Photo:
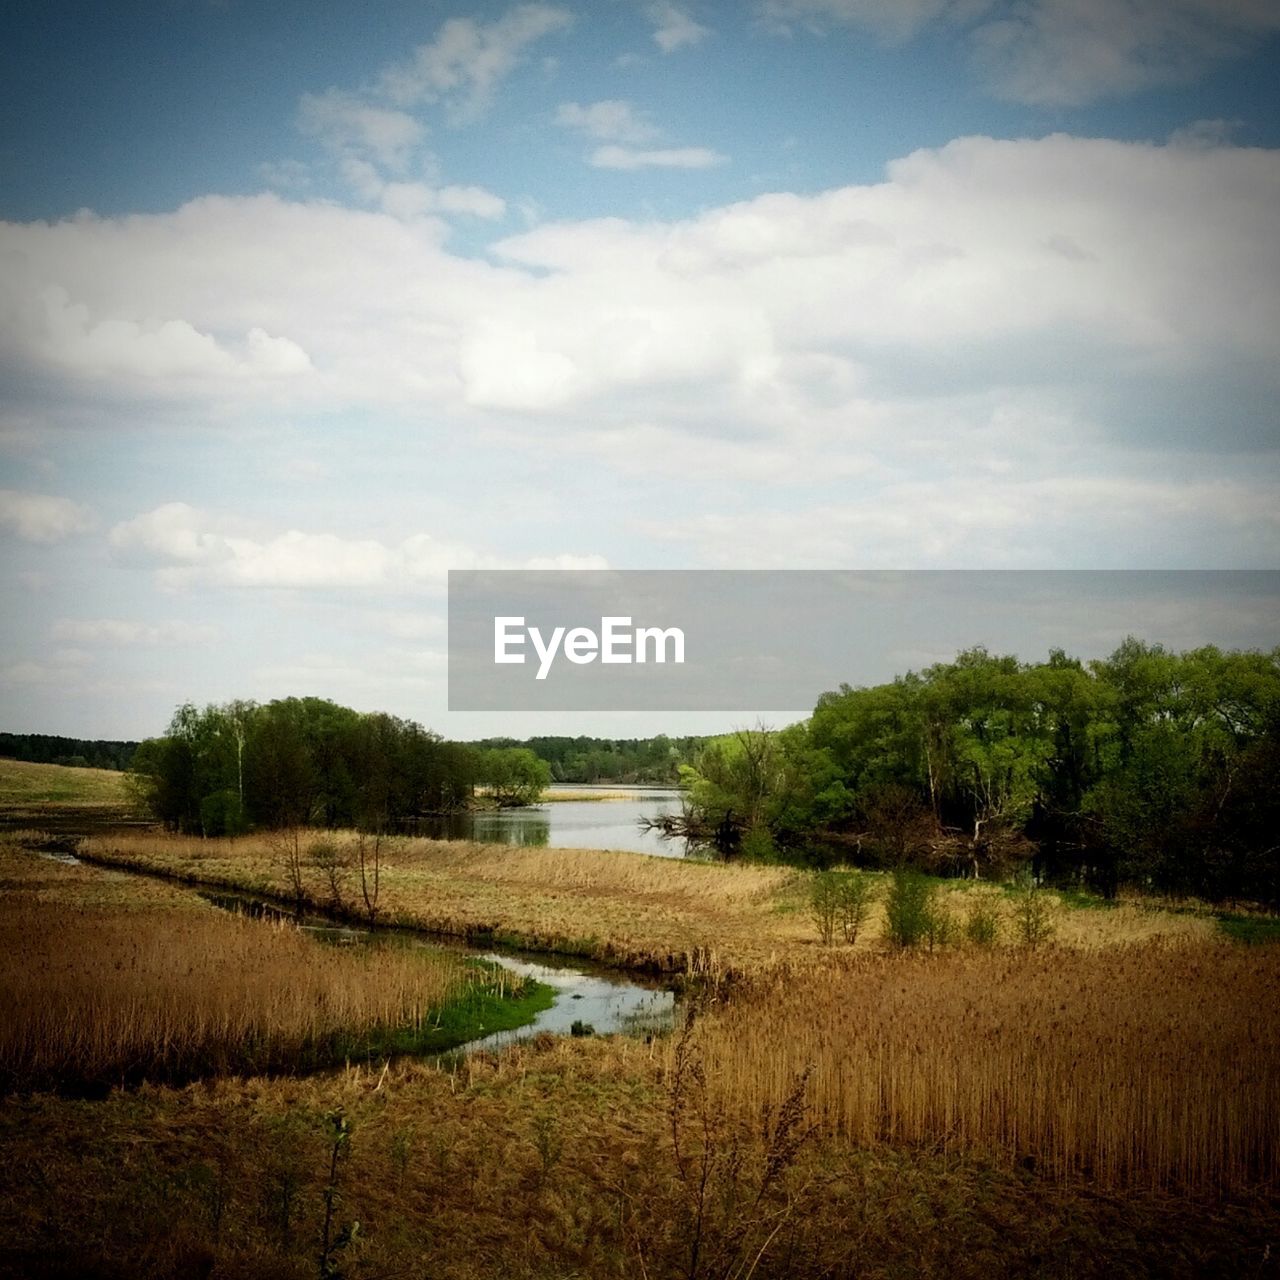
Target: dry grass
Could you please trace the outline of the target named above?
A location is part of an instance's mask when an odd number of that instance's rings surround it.
[[[344,1274],[470,1280],[493,1277],[675,1280],[688,1275],[687,1195],[674,1166],[659,1050],[623,1041],[545,1041],[470,1060],[455,1074],[403,1061],[386,1072],[354,1069],[297,1080],[224,1081],[180,1090],[149,1089],[90,1105],[43,1097],[0,1101],[0,1238],[0,1276],[191,1277],[315,1277],[329,1161],[324,1116],[340,1108],[351,1126],[350,1152],[339,1166],[339,1225],[359,1220],[361,1233],[336,1259]],[[1031,1275],[1062,1280],[1263,1275],[1280,1223],[1274,1196],[1212,1202],[1132,1191],[1122,1196],[1045,1181],[974,1159],[821,1140],[809,1145],[767,1206],[782,1228],[753,1271],[754,1280],[814,1280],[856,1275],[862,1280],[976,1280]],[[754,1206],[720,1198],[729,1183],[716,1176],[716,1227],[722,1240]],[[710,1126],[752,1165],[759,1153],[750,1134],[714,1115]]]
[[[324,1060],[340,1043],[354,1046],[372,1032],[428,1028],[438,1009],[467,990],[474,974],[457,956],[433,950],[396,948],[346,949],[323,945],[295,927],[232,916],[204,904],[143,901],[127,906],[75,899],[82,886],[75,868],[56,867],[59,892],[42,891],[34,877],[0,897],[0,1086],[12,1089],[39,1085],[181,1078],[216,1071],[283,1068]]]
[[[1275,994],[1280,988],[1280,953],[1272,948],[1147,945],[1099,950],[965,951],[942,954],[846,955],[843,963],[758,977],[714,1009],[701,1028],[709,1078],[725,1104],[746,1112],[780,1104],[798,1073],[810,1068],[810,1101],[828,1130],[858,1143],[918,1143],[940,1151],[983,1149],[1058,1177],[1086,1174],[1100,1186],[1174,1186],[1202,1190],[1270,1181],[1280,1175],[1280,1022],[1275,1017]]]
[[[784,867],[706,863],[596,850],[530,848],[397,838],[386,849],[381,906],[385,918],[407,925],[466,936],[488,935],[658,972],[683,973],[692,968],[744,972],[802,959],[822,964],[825,954],[808,913],[808,874]],[[83,844],[88,857],[215,884],[290,897],[292,891],[285,865],[266,837],[212,840],[126,832],[93,837]],[[1060,912],[1058,940],[1072,946],[1101,947],[1149,939],[1210,939],[1214,927],[1209,919],[1136,907]],[[877,904],[859,938],[859,949],[878,949],[884,933],[882,904]],[[307,868],[306,896],[318,906],[329,899],[319,871]],[[952,887],[942,892],[958,922],[962,922],[968,888]],[[1011,925],[1003,931],[1006,945],[1016,938]],[[1007,925],[1012,904],[1001,902]],[[321,833],[306,833],[304,846]]]
[[[809,926],[802,916],[776,909],[800,875],[790,869],[689,863],[665,858],[587,850],[533,849],[463,842],[398,839],[387,843],[381,900],[385,919],[463,936],[496,935],[537,947],[584,954],[609,962],[668,972],[684,972],[692,958],[717,953],[733,964],[760,963],[808,940]],[[114,864],[158,871],[208,883],[291,896],[287,870],[268,839],[200,840],[149,833],[120,833],[91,838],[84,843],[85,855]],[[318,872],[308,867],[307,895],[318,905],[329,897]],[[304,845],[320,834],[307,833]]]

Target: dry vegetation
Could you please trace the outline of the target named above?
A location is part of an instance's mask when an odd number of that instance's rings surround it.
[[[714,864],[591,850],[521,848],[464,842],[397,839],[387,845],[381,902],[383,919],[463,936],[491,935],[546,949],[567,951],[622,965],[669,973],[698,969],[750,971],[802,957],[821,962],[824,953],[807,912],[807,874],[786,867]],[[86,840],[84,854],[97,860],[292,899],[293,893],[286,865],[269,839],[207,840],[126,831]],[[1064,915],[1059,936],[1071,945],[1109,945],[1149,938],[1208,939],[1214,933],[1211,920],[1135,906],[1129,908],[1076,910]],[[306,897],[319,907],[331,897],[319,868],[305,866]],[[877,948],[883,936],[883,907],[878,902],[858,945]],[[967,889],[951,889],[944,893],[959,920]],[[332,837],[350,845],[351,835]],[[303,846],[319,837],[308,832]]]
[[[678,1136],[697,1176],[704,1135],[713,1154],[700,1213],[697,1181],[682,1177],[673,1153],[672,1096],[664,1080],[661,1047],[618,1040],[546,1040],[471,1059],[454,1073],[410,1063],[289,1080],[222,1081],[181,1090],[151,1089],[89,1105],[44,1098],[11,1101],[0,1109],[0,1236],[0,1275],[128,1277],[316,1277],[334,1129],[326,1119],[340,1108],[351,1135],[338,1164],[335,1237],[357,1220],[360,1232],[330,1259],[345,1276],[430,1276],[435,1280],[718,1277],[990,1280],[994,1277],[1262,1277],[1280,1227],[1275,1201],[1255,1194],[1217,1201],[1134,1191],[1120,1196],[1079,1184],[1057,1185],[983,1161],[903,1146],[861,1148],[815,1136],[756,1195],[769,1170],[759,1115],[751,1126],[694,1103]]]
[[[935,892],[962,932],[970,902],[987,901],[999,918],[997,946],[953,942],[932,953],[885,947],[883,885],[856,947],[818,942],[805,874],[784,868],[711,865],[597,852],[396,839],[386,848],[380,918],[461,933],[504,935],[626,963],[702,975],[700,1013],[686,1037],[651,1042],[550,1040],[467,1059],[453,1072],[410,1062],[289,1079],[214,1080],[182,1090],[146,1087],[94,1103],[12,1096],[0,1104],[0,1236],[18,1245],[0,1256],[1,1275],[315,1276],[323,1254],[326,1191],[338,1206],[326,1259],[331,1274],[450,1277],[749,1277],[1231,1276],[1269,1274],[1280,1238],[1280,1025],[1274,1017],[1280,950],[1215,942],[1212,919],[1131,902],[1107,909],[1055,906],[1053,943],[1033,949],[1016,946],[1016,900],[988,887],[941,886]],[[250,1040],[265,1009],[277,1034],[316,1034],[315,1008],[336,991],[334,1021],[413,1014],[394,970],[345,971],[346,953],[324,949],[319,968],[292,952],[307,939],[216,913],[172,881],[37,860],[0,846],[0,1001],[26,1000],[23,1013],[0,1009],[0,1062],[28,1029],[65,1052],[90,1025],[121,1041],[145,1018],[151,1039],[195,1046],[211,1021],[240,1019]],[[278,841],[203,841],[125,831],[91,838],[82,846],[91,857],[187,880],[294,897]],[[304,858],[306,894],[318,906],[332,897],[323,866]],[[334,1160],[337,1111],[350,1134]]]
[[[227,914],[164,885],[130,903],[111,900],[125,886],[93,884],[104,873],[43,862],[6,848],[0,856],[0,1089],[182,1078],[218,1071],[273,1070],[325,1061],[341,1046],[355,1046],[374,1032],[424,1031],[447,1003],[464,996],[478,977],[459,956],[420,948],[344,949],[321,944],[291,924],[272,924]]]
[[[1099,1186],[1176,1186],[1200,1191],[1274,1181],[1280,1174],[1280,1024],[1275,1017],[1275,994],[1280,988],[1280,956],[1274,948],[1146,944],[1107,951],[1045,950],[847,956],[842,963],[757,977],[713,1009],[700,1027],[711,1087],[726,1105],[745,1113],[781,1104],[796,1075],[808,1070],[808,1100],[825,1128],[861,1146],[882,1142],[926,1145],[941,1152],[982,1150],[1058,1179],[1084,1174]]]

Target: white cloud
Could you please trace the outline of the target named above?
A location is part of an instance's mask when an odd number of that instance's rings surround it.
[[[418,218],[434,214],[467,215],[488,220],[496,220],[505,216],[507,205],[502,198],[480,187],[451,185],[442,187],[432,187],[424,183],[393,182],[380,186],[377,199],[382,209],[393,217],[403,220]]]
[[[46,544],[58,542],[92,527],[92,515],[86,507],[62,497],[3,489],[0,493],[0,527],[26,541]]]
[[[709,168],[726,163],[727,157],[709,148],[693,147],[658,149],[643,149],[613,145],[597,148],[591,155],[589,160],[593,167],[629,171],[651,168],[669,168],[693,170]]]
[[[61,619],[55,622],[51,632],[53,639],[82,645],[123,647],[189,645],[207,644],[218,637],[218,628],[206,625],[188,623],[178,620],[149,623],[133,620],[99,618],[95,619]]]
[[[152,313],[134,318],[112,313],[96,313],[87,303],[73,298],[62,283],[47,283],[25,301],[29,327],[12,335],[35,350],[34,354],[72,374],[92,378],[124,377],[170,388],[175,384],[209,380],[226,383],[297,376],[311,371],[311,360],[304,349],[288,337],[273,335],[257,325],[222,340],[179,317],[160,318]]]
[[[303,94],[299,106],[299,123],[304,132],[319,138],[336,153],[371,156],[386,168],[399,171],[405,168],[425,138],[426,129],[418,120],[404,112],[376,106],[352,94],[332,88],[321,94]]]
[[[418,46],[409,60],[387,68],[381,76],[380,89],[398,107],[410,107],[422,103],[444,101],[454,112],[465,115],[482,110],[489,104],[496,86],[520,65],[530,45],[571,25],[572,18],[568,10],[543,4],[523,4],[487,25],[467,17],[446,20],[433,42]]]
[[[936,22],[957,30],[966,41],[980,75],[995,95],[1023,103],[1051,106],[1081,105],[1103,98],[1169,84],[1189,83],[1221,62],[1243,54],[1280,28],[1280,10],[1262,0],[1029,0],[1017,5],[1001,5],[992,0],[764,0],[760,8],[766,19],[785,29],[796,23],[812,27],[835,21],[859,26],[892,43],[908,40]]]
[[[621,100],[602,100],[585,106],[575,102],[567,102],[560,105],[556,114],[556,124],[577,130],[595,139],[631,144],[643,144],[659,137],[659,131],[628,102]]]
[[[726,499],[707,477],[763,486],[766,509],[781,491],[854,482],[872,497],[918,505],[920,546],[952,490],[980,506],[989,477],[1008,483],[1064,475],[1166,479],[1175,491],[1188,477],[1174,475],[1189,453],[1207,474],[1245,483],[1250,492],[1276,497],[1276,413],[1280,393],[1280,151],[1180,143],[1166,146],[1056,136],[1022,141],[963,139],[895,161],[880,181],[807,196],[776,194],[705,211],[694,218],[634,222],[620,219],[545,224],[499,241],[486,260],[449,252],[429,218],[400,218],[272,197],[199,200],[172,214],[0,226],[0,360],[38,375],[55,402],[91,402],[109,421],[144,419],[158,400],[170,414],[173,383],[130,378],[119,364],[75,365],[76,335],[47,325],[39,303],[44,290],[74,281],[77,307],[145,327],[147,317],[174,317],[230,351],[238,333],[281,334],[309,355],[305,377],[239,377],[224,361],[191,382],[182,420],[235,424],[277,419],[283,413],[372,407],[382,420],[502,449],[504,456],[589,456],[600,474],[646,480],[713,515]],[[282,519],[279,529],[234,528],[163,507],[115,532],[116,554],[160,565],[168,579],[212,582],[409,582],[435,552],[397,542],[322,541]],[[1280,545],[1273,525],[1258,523],[1256,536],[1229,522],[1226,508],[1201,507],[1196,539],[1211,525],[1250,553]],[[1053,536],[1073,546],[1071,519],[1087,534],[1092,516],[1068,517]],[[928,478],[936,487],[910,494],[905,478]]]
[[[655,26],[653,38],[664,54],[670,54],[681,48],[698,44],[710,33],[709,29],[695,21],[685,8],[667,0],[660,0],[648,6],[648,13]]]
[[[442,585],[449,569],[514,568],[606,568],[608,562],[596,555],[563,555],[512,560],[419,533],[392,545],[373,539],[347,539],[332,534],[291,531],[255,538],[220,528],[221,521],[185,503],[170,503],[118,524],[110,531],[109,542],[122,561],[157,568],[162,583],[173,588],[205,583],[237,587],[304,589],[359,588],[403,589],[418,584]]]

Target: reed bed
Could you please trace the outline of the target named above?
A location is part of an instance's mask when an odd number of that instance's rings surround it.
[[[783,970],[755,979],[698,1027],[708,1081],[722,1103],[756,1114],[766,1105],[775,1109],[807,1068],[809,1101],[823,1128],[856,1142],[918,1145],[941,1152],[981,1149],[1060,1179],[1084,1174],[1099,1186],[1215,1190],[1274,1181],[1280,1171],[1280,1023],[1275,1016],[1280,957],[1276,949],[1146,944],[1095,952],[1053,948],[1038,952],[956,952],[939,955],[850,955],[841,963],[792,975]]]
[[[241,918],[215,910],[127,910],[52,902],[20,889],[0,897],[0,1086],[8,1088],[186,1078],[211,1072],[284,1069],[315,1064],[377,1032],[427,1028],[442,1006],[466,993],[476,974],[459,956],[417,948],[341,948],[320,943],[291,924]]]
[[[804,876],[789,868],[712,864],[597,850],[531,849],[463,842],[399,838],[382,843],[379,919],[466,937],[497,936],[535,948],[565,951],[651,971],[684,973],[692,957],[716,951],[731,965],[763,963],[782,949],[812,942],[812,928],[802,913],[778,910]],[[83,842],[84,855],[100,863],[162,873],[201,883],[269,893],[285,900],[296,896],[281,846],[289,837],[256,836],[230,841],[123,832],[89,838]],[[351,862],[356,839],[353,833],[301,832],[303,899],[326,910],[333,902],[326,879],[306,851],[324,838]],[[362,903],[357,869],[347,868],[345,911],[359,917]]]

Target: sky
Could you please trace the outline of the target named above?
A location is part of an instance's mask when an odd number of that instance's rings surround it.
[[[160,734],[179,702],[314,695],[410,717],[452,737],[497,733],[713,731],[723,716],[448,713],[445,584],[449,568],[1271,569],[1280,563],[1280,9],[1268,0],[602,0],[586,3],[282,0],[11,0],[0,11],[0,729],[122,739]]]

